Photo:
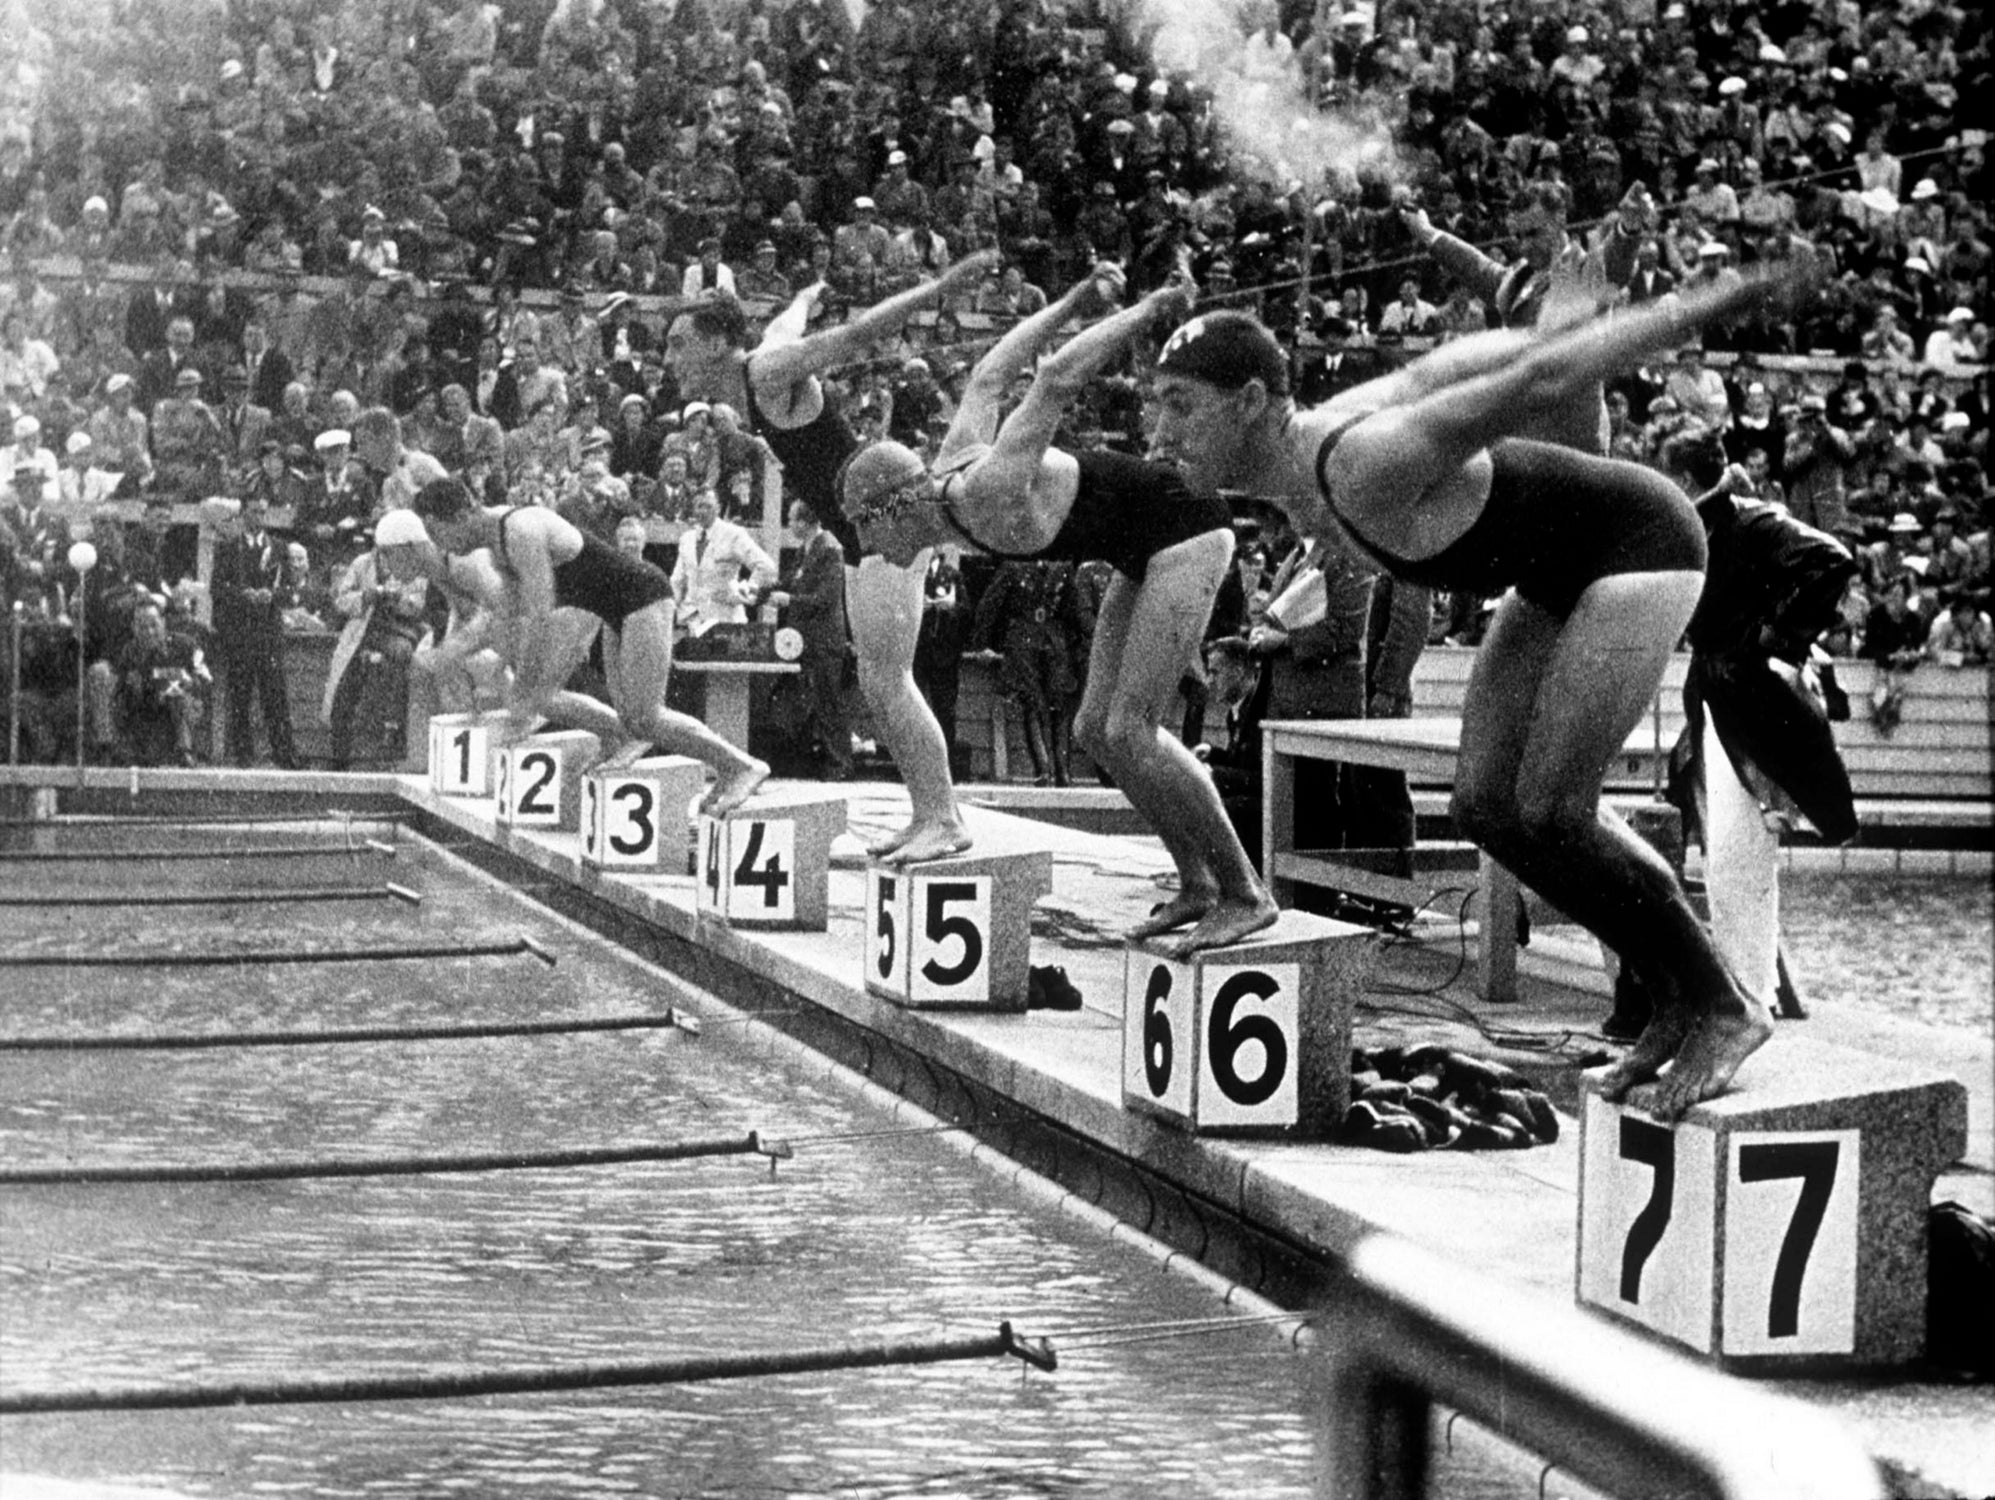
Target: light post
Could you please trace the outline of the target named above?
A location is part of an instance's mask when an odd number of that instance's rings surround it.
[[[88,710],[88,665],[86,643],[88,576],[97,564],[99,554],[89,541],[78,541],[71,546],[67,554],[70,567],[78,576],[75,617],[78,654],[77,677],[77,743],[76,754],[80,786],[85,778]]]

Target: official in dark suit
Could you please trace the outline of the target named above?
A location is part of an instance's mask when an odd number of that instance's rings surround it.
[[[845,705],[844,672],[847,631],[845,615],[845,568],[842,550],[807,503],[798,500],[790,506],[789,524],[798,546],[794,568],[769,598],[783,610],[783,622],[800,633],[804,647],[799,662],[805,701],[804,739],[815,738],[821,748],[820,772],[824,780],[845,781],[852,776],[851,727]]]
[[[216,544],[211,581],[215,642],[227,692],[227,743],[230,759],[241,767],[255,763],[252,698],[261,712],[273,762],[282,769],[296,769],[297,762],[283,661],[284,640],[279,600],[284,583],[285,545],[266,530],[267,502],[254,497],[243,503]]]

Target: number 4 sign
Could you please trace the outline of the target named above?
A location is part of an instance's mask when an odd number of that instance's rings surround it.
[[[831,840],[845,827],[846,810],[843,798],[817,796],[781,799],[759,796],[725,818],[700,817],[695,848],[698,910],[731,926],[817,930],[825,929]]]

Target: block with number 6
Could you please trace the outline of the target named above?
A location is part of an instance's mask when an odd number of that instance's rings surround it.
[[[752,798],[725,818],[699,818],[695,861],[698,911],[729,926],[823,931],[827,925],[830,846],[847,821],[845,799],[809,793],[774,793]]]
[[[1782,1035],[1746,1061],[1731,1091],[1694,1109],[1672,1128],[1646,1113],[1643,1087],[1622,1103],[1607,1102],[1589,1077],[1582,1111],[1577,1290],[1579,1301],[1642,1326],[1744,1373],[1783,1373],[1903,1365],[1923,1356],[1926,1326],[1926,1217],[1935,1175],[1966,1148],[1966,1093],[1961,1084],[1878,1058]]]
[[[972,854],[905,866],[874,864],[867,868],[865,920],[865,980],[869,991],[910,1007],[1021,1011],[1026,1009],[1030,977],[1030,923],[1033,904],[1051,890],[1051,853],[1042,851]]]
[[[585,773],[582,783],[582,857],[585,865],[607,869],[664,869],[677,874],[685,873],[692,805],[706,787],[706,767],[696,759],[682,756],[657,756],[613,768],[600,767]]]
[[[1122,1091],[1125,1105],[1196,1133],[1319,1137],[1338,1129],[1349,1103],[1351,1018],[1376,939],[1365,929],[1290,910],[1272,927],[1233,946],[1209,950],[1184,961],[1166,958],[1155,943],[1131,943],[1125,951]]]

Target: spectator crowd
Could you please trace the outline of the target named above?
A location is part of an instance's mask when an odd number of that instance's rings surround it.
[[[289,625],[350,626],[382,601],[368,558],[374,525],[435,471],[461,475],[493,500],[550,505],[606,538],[635,535],[672,572],[680,529],[744,528],[743,597],[769,597],[781,542],[764,520],[769,453],[738,411],[680,398],[663,337],[673,306],[723,294],[768,317],[809,288],[808,318],[832,320],[992,247],[1002,269],[830,387],[858,432],[932,446],[979,349],[1104,257],[1124,262],[1135,290],[1189,276],[1210,305],[1250,305],[1293,339],[1301,391],[1318,397],[1437,339],[1530,317],[1549,277],[1583,275],[1601,305],[1654,300],[1801,254],[1827,268],[1806,304],[1754,317],[1609,390],[1610,450],[1670,469],[1692,445],[1718,446],[1752,492],[1847,540],[1861,560],[1835,646],[1883,660],[1987,658],[1987,138],[1962,108],[1989,80],[1985,7],[1832,0],[1546,0],[1528,5],[1439,0],[1190,7],[1126,0],[505,0],[0,0],[0,438],[0,590],[30,620],[84,620],[82,648],[98,682],[86,732],[121,754],[193,756],[185,725],[210,658],[233,684],[229,755],[250,759],[249,702],[261,702],[273,759],[295,755],[269,644]],[[1365,149],[1295,162],[1267,158],[1239,117],[1242,103],[1364,123]],[[1067,440],[1143,450],[1141,367],[1105,379],[1071,416]],[[23,670],[41,693],[29,753],[60,753],[75,662],[51,631]],[[1048,663],[1006,674],[1033,714],[1036,769],[1065,779],[1057,699],[1069,674]],[[199,608],[192,541],[170,507],[208,502],[221,547]],[[969,569],[940,596],[992,646],[1007,639]],[[121,729],[152,682],[167,683],[172,735]],[[1485,601],[1439,601],[1434,635],[1472,644]],[[390,588],[397,639],[426,629],[412,592]],[[70,546],[88,536],[96,561],[79,572]]]

